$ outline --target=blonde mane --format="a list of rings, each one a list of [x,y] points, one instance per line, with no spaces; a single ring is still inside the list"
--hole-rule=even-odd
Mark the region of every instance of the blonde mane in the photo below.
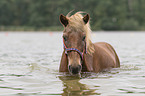
[[[91,41],[91,34],[92,30],[91,32],[89,21],[87,24],[84,23],[82,13],[85,13],[83,12],[78,12],[71,16],[68,15],[70,15],[70,11],[67,16],[66,16],[69,22],[69,26],[73,27],[79,30],[82,30],[83,33],[84,31],[86,35],[86,39],[87,51],[90,55],[94,52],[94,47],[92,42]]]

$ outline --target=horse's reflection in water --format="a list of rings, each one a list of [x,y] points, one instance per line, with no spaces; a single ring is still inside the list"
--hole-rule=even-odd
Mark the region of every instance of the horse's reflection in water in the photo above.
[[[97,92],[95,91],[99,89],[92,89],[90,88],[85,84],[80,83],[80,79],[81,81],[80,77],[70,76],[59,76],[59,79],[64,82],[63,83],[64,86],[62,96],[78,96],[89,95],[87,96],[92,95],[100,95],[100,93],[95,93]]]

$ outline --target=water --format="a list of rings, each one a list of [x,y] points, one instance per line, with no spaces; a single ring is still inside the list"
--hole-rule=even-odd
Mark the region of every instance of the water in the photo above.
[[[93,73],[84,73],[79,77],[73,77],[68,74],[60,73],[58,72],[60,59],[61,58],[61,54],[63,50],[62,45],[62,32],[49,33],[51,32],[40,32],[42,33],[34,32],[27,33],[21,32],[22,33],[14,32],[16,33],[8,32],[1,32],[0,35],[0,96],[85,96],[94,96],[98,95],[105,96],[144,96],[145,94],[145,37],[145,33],[141,32],[120,32],[116,33],[112,32],[106,33],[108,32],[100,32],[92,34],[92,41],[95,42],[104,41],[110,43],[114,47],[118,54],[121,62],[121,68],[112,69],[108,72],[98,73],[99,74]]]

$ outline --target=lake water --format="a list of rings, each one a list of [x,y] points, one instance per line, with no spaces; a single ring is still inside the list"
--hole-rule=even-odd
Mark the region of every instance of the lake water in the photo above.
[[[68,74],[60,73],[58,72],[60,59],[61,58],[61,54],[63,50],[62,43],[62,32],[57,32],[53,33],[49,32],[40,32],[42,33],[34,32],[25,32],[27,33],[21,32],[22,33],[14,32],[15,33],[9,32],[1,32],[0,35],[0,96],[90,96],[94,96],[98,95],[105,96],[145,96],[145,32],[116,32],[118,33],[112,32],[93,32],[92,37],[92,42],[100,42],[104,41],[110,43],[114,47],[118,54],[121,62],[121,67],[119,68],[113,69],[108,72],[98,73],[99,74],[93,73],[82,73],[80,77],[75,77]]]

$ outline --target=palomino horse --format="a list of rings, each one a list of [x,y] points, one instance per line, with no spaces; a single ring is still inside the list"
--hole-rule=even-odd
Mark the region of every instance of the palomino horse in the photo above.
[[[87,14],[83,17],[81,13],[83,12],[78,12],[71,16],[67,15],[68,16],[60,15],[60,21],[64,27],[63,38],[64,51],[61,58],[60,66],[59,71],[62,72],[69,72],[72,74],[80,74],[80,72],[100,72],[104,70],[104,69],[108,69],[113,68],[120,67],[120,62],[118,57],[113,47],[109,44],[104,42],[92,43],[90,39],[91,31],[89,23],[89,14]]]

